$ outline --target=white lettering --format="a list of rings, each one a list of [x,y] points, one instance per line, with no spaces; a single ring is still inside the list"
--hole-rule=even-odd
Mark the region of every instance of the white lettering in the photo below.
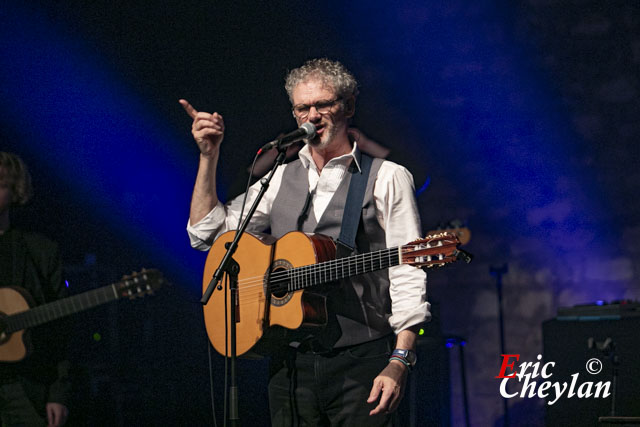
[[[542,354],[537,355],[538,362],[524,362],[520,364],[515,376],[517,382],[521,387],[520,391],[512,393],[508,391],[510,378],[503,378],[500,384],[500,395],[504,398],[512,398],[518,396],[522,398],[531,398],[538,397],[541,399],[546,399],[549,406],[553,405],[565,395],[567,399],[577,396],[577,398],[596,398],[600,397],[605,398],[611,396],[610,388],[611,382],[601,382],[595,383],[591,381],[579,383],[580,373],[573,373],[569,382],[556,382],[548,381],[538,382],[534,380],[539,377],[546,379],[553,376],[552,369],[555,365],[555,362],[549,362],[542,364]]]
[[[517,373],[516,375],[518,379],[518,381],[522,381],[522,379],[525,375],[527,370],[532,364],[532,362],[525,362],[521,364],[520,363],[520,368]]]
[[[547,362],[547,363],[543,365],[541,372],[541,376],[546,379],[547,378],[551,377],[552,375],[550,372],[549,374],[546,372],[547,368],[547,367],[551,366],[551,367],[555,366],[555,362]]]
[[[584,382],[586,383],[581,384],[578,390],[577,394],[579,398],[586,398],[591,397],[591,390],[592,382]],[[586,388],[586,390],[583,389]]]
[[[602,380],[595,384],[596,390],[594,396],[595,398],[600,397],[600,392],[604,386],[605,390],[602,396],[604,398],[611,396],[609,390],[611,382],[610,381],[603,383],[602,384]]]
[[[538,390],[538,396],[541,398],[546,398],[549,394],[544,392],[546,391],[546,390],[552,387],[552,383],[548,381],[546,381],[541,384]]]
[[[555,393],[556,399],[547,403],[549,406],[554,404],[564,393],[567,387],[567,382],[564,382],[562,388],[561,387],[560,383],[557,382],[553,384],[553,388],[555,389]]]
[[[536,394],[536,382],[534,381],[530,383],[529,382],[530,378],[531,378],[529,374],[527,374],[520,394],[521,397],[526,397],[533,398]],[[527,389],[529,389],[529,395],[527,396]]]
[[[539,353],[537,357],[538,361],[532,365],[534,369],[532,374],[532,378],[537,378],[539,375],[538,371],[540,367],[540,361],[542,357],[541,353],[540,355]]]
[[[507,393],[506,386],[509,379],[510,378],[506,378],[502,380],[500,386],[500,393],[502,397],[506,398],[510,398],[514,397],[518,395],[518,393],[510,394]]]
[[[570,398],[574,396],[575,394],[574,390],[576,385],[577,379],[579,375],[580,374],[576,373],[572,375],[572,379],[568,394],[567,398],[568,397]]]

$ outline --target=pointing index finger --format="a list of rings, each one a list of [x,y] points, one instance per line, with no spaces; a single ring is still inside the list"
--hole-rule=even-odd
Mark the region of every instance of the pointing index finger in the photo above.
[[[187,101],[184,99],[180,99],[179,102],[189,116],[193,119],[195,119],[198,112],[198,111],[194,109],[192,105]]]

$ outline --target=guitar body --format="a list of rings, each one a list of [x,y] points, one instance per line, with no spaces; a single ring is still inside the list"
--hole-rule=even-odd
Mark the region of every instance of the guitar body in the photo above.
[[[326,310],[323,297],[302,290],[269,293],[268,284],[278,273],[292,268],[306,266],[333,259],[335,255],[335,244],[330,238],[320,235],[307,234],[300,232],[291,232],[277,240],[270,236],[244,233],[239,241],[238,248],[233,257],[240,266],[239,277],[238,305],[236,307],[236,326],[237,330],[236,353],[242,355],[254,347],[263,336],[268,327],[278,325],[288,329],[296,329],[304,325],[320,325],[326,322]],[[230,335],[226,330],[231,321],[230,293],[225,284],[225,276],[203,309],[207,333],[214,348],[222,355],[230,356]],[[213,244],[206,261],[203,278],[203,290],[206,290],[215,271],[226,252],[225,244],[234,240],[235,231],[230,231],[220,236]],[[228,341],[225,346],[225,336]]]
[[[30,344],[25,330],[18,331],[13,333],[7,333],[5,329],[4,318],[15,313],[25,311],[30,308],[28,301],[31,297],[23,290],[18,288],[8,287],[2,287],[0,290],[0,361],[5,362],[16,362],[24,359],[27,355]]]

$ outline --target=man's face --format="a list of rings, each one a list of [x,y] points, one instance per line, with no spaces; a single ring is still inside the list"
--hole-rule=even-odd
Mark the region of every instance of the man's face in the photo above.
[[[342,131],[346,131],[347,125],[347,118],[345,115],[344,101],[340,100],[333,104],[329,111],[323,114],[319,113],[316,107],[312,107],[308,109],[308,116],[302,118],[296,115],[298,126],[308,121],[316,126],[317,134],[315,138],[308,143],[313,147],[320,149],[325,149],[333,143],[338,133]],[[301,105],[311,106],[317,103],[325,104],[338,98],[333,89],[318,80],[308,80],[297,85],[293,91],[292,96],[293,104],[294,108]]]

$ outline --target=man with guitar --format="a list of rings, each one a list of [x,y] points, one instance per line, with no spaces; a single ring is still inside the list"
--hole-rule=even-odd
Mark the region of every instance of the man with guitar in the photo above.
[[[13,207],[27,203],[31,194],[31,179],[26,167],[19,157],[10,153],[0,152],[0,287],[19,286],[21,292],[29,292],[23,296],[33,299],[32,303],[39,305],[66,296],[66,290],[62,277],[62,267],[57,245],[40,235],[26,232],[11,227],[11,212]],[[31,335],[34,351],[23,360],[15,362],[0,363],[0,418],[3,426],[25,425],[30,426],[63,426],[67,420],[70,385],[68,374],[68,365],[63,356],[64,330],[40,327],[33,330]],[[0,309],[3,318],[6,311],[10,311],[12,302],[2,293],[0,297]],[[0,337],[0,345],[4,345],[9,338],[4,332]]]
[[[406,264],[387,269],[352,277],[325,289],[328,319],[324,327],[285,332],[271,359],[269,394],[272,425],[390,425],[392,416],[404,393],[408,373],[415,363],[416,330],[431,317],[426,299],[426,274],[421,270]],[[278,169],[249,226],[248,231],[269,231],[277,238],[293,230],[325,234],[334,239],[342,235],[343,215],[353,197],[350,182],[363,175],[366,183],[353,227],[355,234],[355,252],[363,253],[404,244],[420,235],[420,221],[415,200],[413,178],[405,168],[389,161],[367,158],[358,150],[357,143],[348,131],[348,125],[355,112],[357,81],[341,63],[325,59],[315,59],[288,73],[285,87],[293,106],[292,111],[298,125],[309,122],[315,126],[316,132],[299,153],[299,159]],[[200,150],[199,167],[194,189],[187,229],[194,249],[207,250],[218,235],[237,227],[242,195],[223,206],[218,199],[216,189],[216,169],[225,129],[222,115],[198,112],[185,100],[179,101],[193,120],[192,134]],[[248,205],[256,197],[261,183],[257,183],[248,190]],[[339,255],[349,255],[352,248],[339,242]]]

